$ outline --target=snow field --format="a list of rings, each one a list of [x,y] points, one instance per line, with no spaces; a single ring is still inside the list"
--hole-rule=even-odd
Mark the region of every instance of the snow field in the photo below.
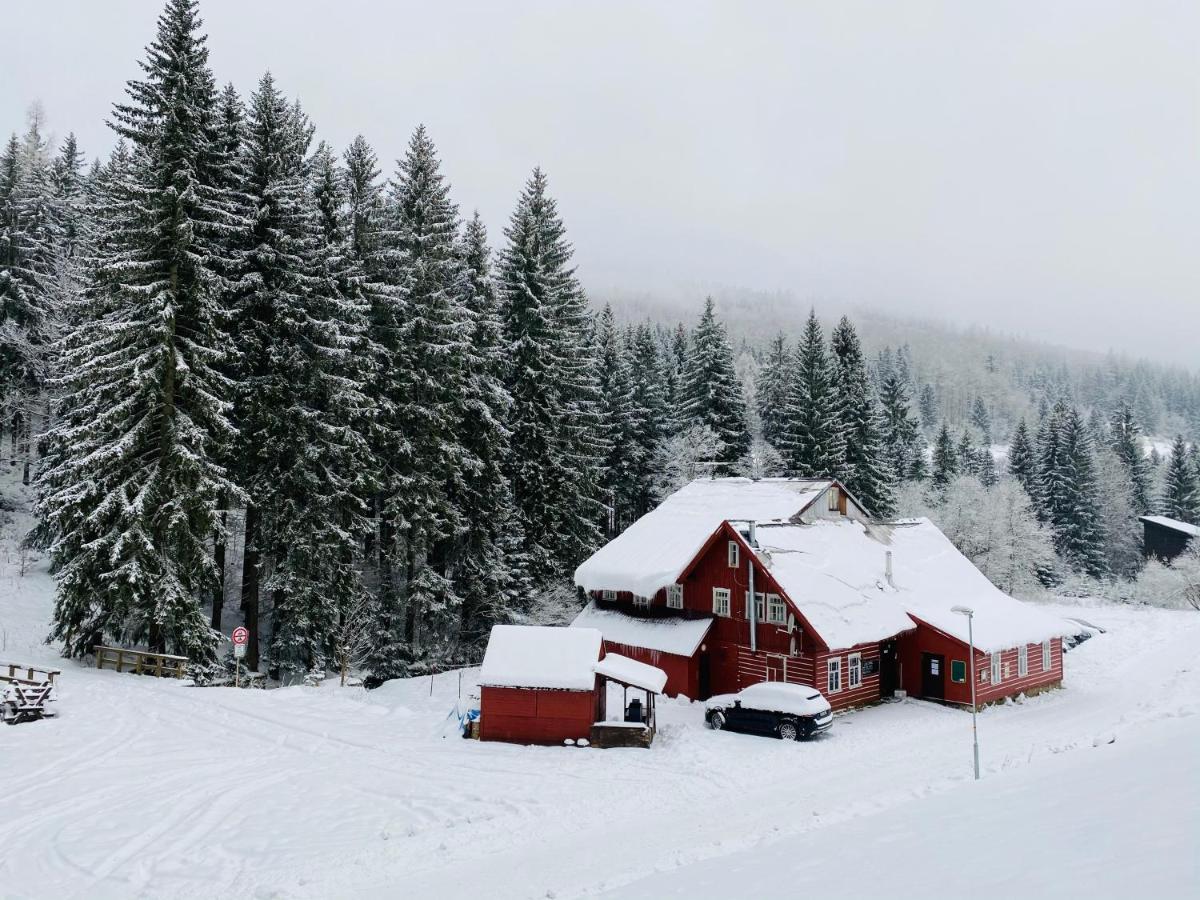
[[[461,740],[454,727],[459,674],[414,680],[390,682],[378,690],[295,687],[272,691],[210,689],[64,664],[58,719],[0,730],[5,815],[0,818],[0,895],[13,898],[198,897],[576,897],[635,887],[639,879],[710,861],[714,867],[782,841],[793,855],[834,827],[869,829],[929,796],[970,791],[970,719],[964,712],[915,701],[889,704],[839,716],[830,735],[802,745],[705,729],[700,704],[662,702],[658,740],[650,751],[523,747]],[[1039,771],[1049,760],[1086,761],[1115,736],[1119,749],[1150,725],[1186,736],[1178,722],[1200,709],[1200,616],[1161,609],[1087,608],[1084,616],[1109,630],[1067,655],[1068,689],[982,712],[980,730],[985,780],[1001,783],[1014,770]],[[5,592],[0,623],[11,634],[8,654],[52,663],[52,648],[31,646],[48,615],[48,580],[37,572]],[[473,691],[476,672],[468,672],[463,692]]]

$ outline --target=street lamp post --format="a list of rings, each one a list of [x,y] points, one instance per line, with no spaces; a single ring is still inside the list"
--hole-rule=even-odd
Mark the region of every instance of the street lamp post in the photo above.
[[[976,718],[976,674],[974,657],[973,634],[973,609],[963,606],[953,606],[952,611],[966,616],[968,620],[969,651],[968,676],[970,687],[973,741],[974,778],[978,781],[980,777],[978,736]]]

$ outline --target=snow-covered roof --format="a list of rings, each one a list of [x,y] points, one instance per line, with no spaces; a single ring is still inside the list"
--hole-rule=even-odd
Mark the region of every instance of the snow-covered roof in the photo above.
[[[1200,536],[1200,527],[1192,524],[1168,517],[1159,515],[1148,515],[1140,517],[1141,521],[1147,522],[1171,529],[1192,537]]]
[[[600,655],[602,636],[597,629],[540,626],[495,625],[492,629],[478,681],[481,686],[541,688],[572,690],[593,690],[595,682],[595,667]]]
[[[885,577],[885,555],[888,548],[871,536],[861,522],[847,519],[819,521],[813,524],[759,525],[756,532],[760,560],[830,649],[842,649],[861,643],[883,640],[913,628],[897,590],[888,586]]]
[[[643,648],[688,657],[694,654],[714,621],[710,617],[687,619],[676,617],[651,619],[634,617],[617,611],[597,608],[594,603],[589,603],[572,622],[572,628],[597,629],[608,642]]]
[[[665,586],[674,583],[714,531],[726,520],[785,521],[800,513],[831,484],[831,480],[722,478],[696,480],[667,497],[658,507],[640,518],[620,535],[596,552],[575,570],[575,583],[587,591],[605,590],[629,591],[636,595],[649,597]]]
[[[656,693],[661,693],[667,681],[667,674],[660,668],[643,663],[618,654],[610,653],[594,665],[596,673],[613,679],[621,683]]]
[[[1077,631],[1071,624],[1032,605],[1012,598],[993,585],[951,542],[932,522],[922,517],[882,528],[887,549],[893,550],[893,580],[896,586],[894,595],[910,615],[964,642],[968,640],[968,624],[965,615],[952,612],[952,607],[959,605],[974,609],[973,627],[975,647],[986,652],[998,651],[1030,643],[1037,643]]]

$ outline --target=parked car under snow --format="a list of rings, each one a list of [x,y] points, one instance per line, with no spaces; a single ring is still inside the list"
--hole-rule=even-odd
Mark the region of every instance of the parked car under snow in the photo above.
[[[735,694],[716,695],[706,702],[706,720],[713,730],[730,730],[775,735],[786,740],[809,739],[829,729],[833,723],[831,706],[821,693],[810,686],[778,682],[764,682],[750,686]]]

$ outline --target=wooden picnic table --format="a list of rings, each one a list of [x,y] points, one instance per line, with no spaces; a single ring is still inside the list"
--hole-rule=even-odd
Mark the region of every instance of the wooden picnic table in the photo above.
[[[98,645],[94,647],[97,669],[104,669],[108,663],[119,672],[130,671],[136,674],[150,674],[160,677],[184,678],[189,657]]]
[[[9,663],[0,663],[0,720],[13,724],[55,715],[46,704],[55,699],[55,677],[61,674],[61,670],[40,668],[32,665]]]

